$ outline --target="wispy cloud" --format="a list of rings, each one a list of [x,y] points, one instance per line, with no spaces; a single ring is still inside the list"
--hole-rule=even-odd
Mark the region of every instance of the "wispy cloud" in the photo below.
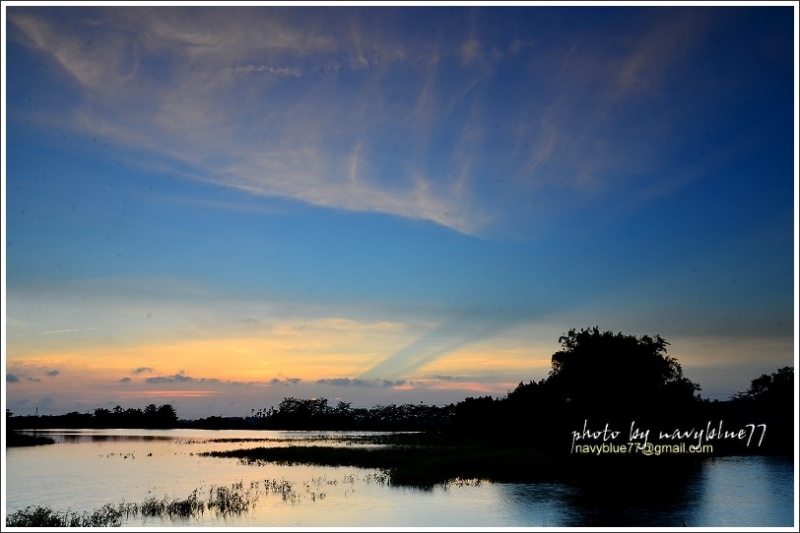
[[[219,383],[221,380],[214,378],[196,378],[180,373],[169,376],[158,376],[147,378],[143,381],[148,384],[154,384],[159,385],[163,384],[186,383]]]
[[[439,374],[434,374],[429,377],[436,380],[451,381],[456,381],[464,379],[456,376],[445,375]]]
[[[9,383],[16,383],[20,382],[20,379],[14,374],[9,374],[11,373],[7,374],[6,375],[6,382]]]
[[[380,362],[362,374],[359,379],[372,380],[382,378],[396,379],[411,375],[420,369],[455,350],[496,336],[502,332],[518,325],[526,319],[522,316],[513,316],[500,312],[488,315],[469,313],[456,313],[409,344],[386,357]]]
[[[78,328],[62,329],[43,331],[39,334],[48,334],[46,335],[55,334],[70,333],[82,331],[90,331],[98,329],[97,327],[89,327],[85,328]]]
[[[151,373],[154,371],[152,367],[147,367],[141,366],[143,367],[138,367],[131,371],[132,374],[136,374]]]
[[[55,377],[59,375],[60,374],[59,370],[50,370],[52,371],[47,371],[46,374],[49,377]]]
[[[663,23],[654,25],[637,40],[630,54],[626,57],[619,68],[616,79],[619,89],[624,93],[658,90],[668,72],[690,52],[695,42],[705,34],[704,29],[708,24],[707,13],[696,10],[684,10],[676,16],[663,18]]]
[[[262,7],[225,9],[187,8],[110,8],[88,11],[12,8],[8,13],[15,40],[52,56],[68,75],[83,87],[78,104],[66,103],[67,127],[137,151],[146,151],[180,176],[261,196],[288,198],[331,209],[380,213],[433,222],[473,236],[500,235],[514,227],[533,234],[546,217],[596,205],[612,192],[641,199],[636,190],[657,187],[670,177],[655,177],[652,171],[672,155],[659,130],[670,131],[673,120],[662,112],[655,121],[659,128],[625,134],[643,108],[658,113],[652,104],[709,30],[707,10],[678,9],[652,16],[644,12],[622,33],[597,30],[564,34],[545,48],[535,43],[560,29],[537,25],[498,36],[487,30],[473,10],[457,12],[464,24],[431,37],[408,39],[401,29],[417,21],[412,11],[400,9],[371,13],[357,9],[313,10]],[[648,176],[633,183],[623,176]]]
[[[301,74],[300,70],[296,68],[280,67],[274,67],[262,65],[250,65],[235,67],[233,71],[237,74],[251,74],[256,73],[271,74],[283,76],[288,76],[299,77]]]
[[[463,43],[460,49],[460,54],[462,62],[466,65],[468,65],[476,61],[481,55],[481,43],[479,40],[472,38]]]
[[[632,44],[621,53],[587,43],[553,58],[537,52],[529,35],[507,35],[488,43],[475,13],[464,13],[470,29],[443,34],[438,41],[405,40],[388,30],[388,12],[367,24],[361,10],[303,11],[288,9],[140,9],[110,8],[83,15],[70,15],[70,25],[59,24],[56,10],[12,10],[9,18],[24,42],[52,56],[84,89],[82,104],[73,108],[73,127],[125,146],[152,151],[183,167],[183,176],[259,195],[290,198],[327,208],[381,213],[429,221],[476,235],[517,210],[497,209],[489,185],[502,182],[502,197],[528,196],[527,185],[561,167],[559,186],[606,180],[608,171],[627,164],[619,154],[607,154],[595,143],[598,124],[612,115],[583,114],[599,102],[574,88],[598,81],[607,89],[596,93],[641,91],[643,79],[651,90],[691,46],[687,38],[698,26],[676,16],[654,26],[649,33],[628,37]],[[528,86],[508,86],[498,75],[498,65],[512,60],[504,68],[528,69],[543,90],[531,94]],[[542,124],[540,131],[528,128],[527,139],[517,139],[519,128],[491,126],[517,122]],[[498,109],[494,101],[498,89],[523,108]],[[396,87],[398,76],[403,79],[403,90],[418,95],[407,102]],[[483,110],[491,105],[492,117]]]
[[[299,378],[274,378],[267,382],[271,385],[283,385],[281,386],[295,385],[303,381]]]
[[[392,387],[406,384],[405,380],[395,380],[395,381],[380,379],[362,379],[356,378],[352,379],[348,378],[326,378],[317,380],[318,384],[326,385],[341,386],[366,387]]]

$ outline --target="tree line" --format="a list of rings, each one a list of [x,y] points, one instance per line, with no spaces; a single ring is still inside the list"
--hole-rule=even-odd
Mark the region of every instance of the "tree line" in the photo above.
[[[455,405],[433,406],[424,404],[378,405],[371,408],[353,408],[349,402],[340,401],[334,406],[329,405],[326,398],[302,399],[292,397],[283,399],[277,407],[264,408],[254,412],[256,426],[266,429],[323,429],[346,430],[354,429],[369,430],[392,430],[396,431],[411,430],[438,429],[451,424],[455,413]]]
[[[793,442],[793,367],[785,367],[754,379],[749,389],[733,396],[729,401],[711,402],[702,398],[700,385],[686,378],[678,361],[667,354],[668,342],[658,335],[637,337],[609,331],[603,332],[596,327],[579,330],[573,329],[559,338],[561,349],[553,354],[551,370],[546,379],[522,383],[502,397],[469,397],[460,402],[440,407],[418,404],[376,406],[370,409],[354,408],[344,401],[332,407],[325,398],[306,399],[286,398],[276,407],[263,408],[255,413],[254,426],[269,429],[333,429],[440,430],[475,438],[514,442],[527,441],[562,446],[574,430],[581,428],[585,420],[601,427],[607,423],[613,427],[627,429],[632,422],[656,432],[705,426],[706,422],[722,420],[729,428],[740,428],[750,423],[767,424],[769,437],[757,452],[791,453]],[[720,442],[717,449],[725,454],[743,451],[739,443]]]
[[[97,409],[92,413],[81,414],[76,412],[54,417],[13,417],[13,427],[138,427],[147,428],[188,427],[215,429],[361,430],[430,430],[454,432],[473,437],[518,441],[527,439],[542,443],[559,444],[587,420],[602,426],[605,422],[622,428],[634,421],[653,430],[682,428],[712,420],[723,420],[732,427],[750,423],[767,424],[770,433],[763,451],[791,453],[794,431],[794,369],[788,366],[754,379],[746,392],[737,393],[728,402],[702,400],[700,386],[685,377],[678,361],[667,354],[668,341],[659,336],[635,336],[593,328],[570,331],[559,338],[560,350],[553,354],[549,376],[539,381],[520,382],[516,388],[499,399],[491,396],[469,397],[455,404],[433,406],[422,404],[380,405],[369,408],[355,408],[344,400],[332,405],[324,398],[284,398],[279,405],[252,410],[249,417],[210,417],[180,422],[172,405],[149,405],[144,410],[131,408]]]
[[[8,409],[6,413],[7,427],[12,429],[67,428],[73,429],[80,428],[144,428],[151,429],[176,427],[178,416],[174,407],[170,404],[159,405],[149,404],[144,409],[136,408],[124,408],[117,404],[113,409],[97,408],[92,412],[82,413],[75,411],[60,415],[26,416],[15,416]]]

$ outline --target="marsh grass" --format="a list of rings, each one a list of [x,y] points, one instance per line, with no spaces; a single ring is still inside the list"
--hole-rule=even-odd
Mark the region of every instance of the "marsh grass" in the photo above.
[[[269,463],[288,465],[315,465],[331,467],[349,466],[375,470],[392,486],[423,488],[428,491],[437,485],[446,489],[451,486],[475,485],[483,481],[496,482],[527,483],[582,480],[588,478],[647,472],[655,476],[661,476],[696,465],[684,457],[670,458],[666,456],[656,459],[636,456],[614,457],[576,456],[551,446],[538,446],[480,440],[460,441],[449,435],[407,433],[342,437],[340,442],[352,442],[354,446],[331,446],[303,445],[204,452],[201,456],[236,458],[243,464],[260,466]]]
[[[122,525],[125,512],[109,503],[91,513],[85,512],[81,514],[73,511],[57,512],[48,507],[27,507],[26,509],[17,511],[6,518],[6,527],[118,527]]]
[[[117,505],[107,504],[91,513],[80,513],[73,511],[58,512],[47,506],[31,506],[8,515],[6,522],[6,527],[117,527],[131,519],[141,518],[143,522],[151,518],[174,520],[198,519],[208,512],[223,516],[245,514],[254,508],[259,496],[259,484],[251,484],[250,489],[245,489],[243,483],[239,482],[229,487],[223,486],[213,486],[209,489],[207,498],[201,497],[206,493],[196,488],[188,497],[183,499],[166,497],[159,499],[152,497],[138,503],[121,502]],[[291,486],[285,483],[271,480],[272,486],[283,491],[291,490]],[[265,479],[264,487],[270,486]]]
[[[370,483],[385,483],[386,479],[381,473],[374,473],[363,476],[345,475],[340,479],[327,477],[324,473],[298,485],[282,479],[267,479],[252,481],[247,486],[241,481],[228,486],[215,486],[195,489],[187,498],[151,497],[139,503],[123,502],[116,505],[108,504],[92,512],[79,513],[71,510],[60,512],[46,506],[30,506],[7,516],[6,527],[118,527],[134,519],[141,519],[143,524],[152,519],[176,521],[198,520],[208,513],[224,517],[241,515],[252,512],[261,496],[272,495],[280,496],[283,501],[294,504],[325,499],[329,490],[353,485],[358,479]]]
[[[289,465],[310,464],[335,467],[342,466],[352,466],[379,470],[379,476],[393,486],[408,486],[429,489],[436,485],[463,485],[468,482],[474,484],[481,480],[504,481],[526,481],[532,479],[551,479],[561,472],[550,456],[546,456],[529,449],[498,449],[482,446],[451,447],[447,446],[411,446],[407,445],[372,448],[353,448],[310,446],[294,446],[275,448],[259,448],[203,453],[207,456],[238,458],[242,464],[258,465],[273,463]]]

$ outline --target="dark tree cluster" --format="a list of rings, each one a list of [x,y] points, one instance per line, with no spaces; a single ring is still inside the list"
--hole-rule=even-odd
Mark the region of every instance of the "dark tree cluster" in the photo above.
[[[444,407],[413,404],[375,406],[371,408],[353,408],[350,403],[341,401],[334,406],[330,406],[326,398],[301,399],[290,397],[283,400],[276,408],[262,409],[254,413],[258,421],[258,427],[269,429],[290,429],[377,430],[415,430],[436,428],[441,429],[451,422],[456,407],[452,404]]]
[[[680,416],[685,417],[700,401],[699,386],[683,376],[681,365],[667,353],[668,342],[658,335],[640,337],[607,331],[603,332],[595,327],[578,331],[573,329],[559,339],[562,348],[553,354],[551,370],[547,378],[536,382],[521,383],[504,398],[468,398],[457,406],[456,427],[462,431],[480,430],[504,437],[518,438],[522,433],[538,440],[557,439],[569,434],[569,429],[587,419],[600,423],[628,422],[632,420],[665,422]]]
[[[650,409],[659,408],[666,404],[670,407],[680,409],[695,402],[700,387],[683,376],[682,368],[676,359],[667,355],[668,342],[658,335],[652,337],[645,335],[640,337],[607,331],[602,333],[595,327],[577,332],[573,329],[559,339],[562,349],[552,356],[552,368],[546,384],[558,400],[568,401],[581,410],[610,409],[617,411],[640,411],[644,408]]]
[[[794,368],[784,367],[771,374],[763,374],[752,381],[749,390],[738,393],[721,407],[724,411],[721,416],[741,424],[754,422],[767,424],[767,439],[765,439],[764,448],[766,452],[793,455],[793,443],[795,432]]]
[[[562,450],[572,431],[580,430],[587,419],[595,428],[609,422],[613,427],[626,429],[634,420],[638,427],[669,431],[679,428],[705,427],[708,422],[721,420],[729,428],[742,428],[749,424],[767,424],[768,430],[763,446],[746,448],[734,441],[719,442],[716,449],[721,454],[758,453],[792,454],[794,437],[794,373],[792,367],[785,367],[772,374],[756,378],[747,392],[737,394],[730,401],[710,402],[701,398],[699,385],[684,377],[680,363],[666,354],[668,343],[658,335],[636,337],[608,331],[602,333],[596,327],[577,331],[573,329],[559,339],[562,349],[552,355],[552,369],[547,378],[536,382],[521,383],[503,398],[482,397],[465,399],[456,406],[454,429],[466,435],[487,435],[516,442],[528,440],[543,444],[552,443]]]
[[[379,405],[369,408],[355,408],[344,400],[330,406],[326,398],[284,398],[277,407],[253,409],[249,418],[214,416],[193,421],[181,421],[180,426],[213,429],[339,430],[432,431],[447,430],[463,437],[556,445],[563,450],[564,440],[586,420],[602,427],[606,422],[624,428],[635,420],[638,426],[655,430],[687,427],[713,420],[723,420],[731,426],[740,427],[751,423],[768,425],[768,439],[761,453],[790,453],[793,445],[794,425],[794,373],[792,367],[785,367],[770,375],[765,374],[753,380],[750,388],[725,402],[709,402],[700,398],[700,386],[686,378],[678,361],[667,354],[668,342],[658,335],[639,337],[593,328],[573,330],[559,337],[561,349],[552,355],[552,368],[547,378],[520,384],[504,397],[470,397],[456,404],[433,406],[423,404]],[[7,410],[6,421],[9,428],[162,428],[179,427],[178,417],[173,406],[152,404],[143,409],[116,407],[110,410],[102,408],[83,414],[74,412],[59,416],[15,417]]]
[[[10,416],[7,411],[7,423],[9,428],[13,429],[62,428],[69,428],[73,429],[82,428],[172,428],[176,426],[178,417],[173,406],[169,404],[160,405],[150,404],[143,409],[135,408],[125,409],[118,405],[111,410],[103,408],[95,409],[93,413],[86,413],[72,412],[62,415],[26,416]]]

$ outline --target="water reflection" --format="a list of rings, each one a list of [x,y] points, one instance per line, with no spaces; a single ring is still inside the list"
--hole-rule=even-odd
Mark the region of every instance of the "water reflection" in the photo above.
[[[787,502],[795,502],[794,487],[794,466],[792,460],[787,458],[768,457],[730,457],[709,459],[697,481],[698,491],[700,495],[689,525],[701,526],[762,527],[792,526],[794,518],[794,505]]]
[[[28,433],[52,437],[59,445],[8,449],[5,467],[8,489],[5,495],[8,512],[31,505],[51,505],[54,509],[91,510],[120,501],[141,502],[150,497],[184,498],[197,488],[274,480],[292,482],[303,502],[299,506],[275,496],[262,498],[252,515],[225,518],[231,523],[209,523],[205,516],[201,525],[258,526],[451,526],[462,525],[508,527],[681,527],[786,527],[794,525],[794,466],[791,460],[766,457],[731,457],[711,459],[662,472],[643,468],[627,473],[611,467],[579,482],[522,484],[501,483],[455,484],[426,491],[393,487],[373,481],[375,470],[308,465],[285,466],[272,464],[257,467],[238,464],[236,460],[200,457],[199,452],[264,445],[253,441],[267,439],[274,446],[297,445],[286,441],[307,437],[320,437],[323,433],[153,430],[65,430]],[[311,498],[311,493],[326,493],[326,497]]]
[[[512,524],[534,527],[564,527],[567,523],[566,517],[570,511],[568,503],[569,498],[573,496],[576,489],[568,485],[559,483],[541,483],[537,484],[496,484],[499,495],[498,499],[503,505],[503,513]]]
[[[140,442],[173,441],[174,437],[159,435],[114,434],[102,433],[94,433],[75,431],[76,432],[58,431],[19,431],[19,433],[35,436],[44,436],[52,438],[57,443],[65,443],[74,444],[90,442],[123,442],[127,441]]]
[[[726,457],[707,460],[691,467],[665,472],[640,472],[630,477],[620,471],[614,476],[602,475],[567,484],[497,484],[506,511],[514,523],[538,527],[782,527],[793,526],[794,497],[793,490],[793,465],[791,460],[772,457]]]

